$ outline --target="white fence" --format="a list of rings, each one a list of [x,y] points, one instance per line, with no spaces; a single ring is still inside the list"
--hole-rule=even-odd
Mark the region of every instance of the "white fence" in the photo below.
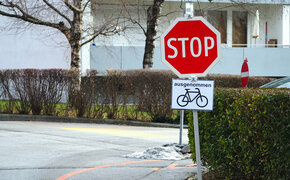
[[[290,48],[260,48],[222,48],[222,58],[220,62],[212,69],[211,73],[216,74],[225,74],[240,75],[241,69],[242,64],[245,58],[248,58],[248,62],[250,74],[250,76],[290,76]],[[100,46],[91,46],[91,55],[90,68],[95,69],[101,72],[104,72],[108,69],[118,69],[122,70],[137,69],[142,69],[142,63],[144,50],[144,46],[106,46],[108,47]],[[160,48],[158,45],[155,49],[154,58],[153,69],[168,69],[161,61],[161,55]]]

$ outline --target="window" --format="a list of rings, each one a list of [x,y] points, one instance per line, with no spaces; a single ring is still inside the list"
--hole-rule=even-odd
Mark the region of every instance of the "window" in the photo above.
[[[208,16],[207,20],[220,32],[221,36],[221,43],[227,44],[227,12],[225,11],[208,11]]]
[[[204,12],[204,14],[199,10],[195,10],[195,16],[202,16],[220,32],[221,36],[221,43],[227,44],[227,12],[225,11],[214,11],[216,10],[208,11]]]
[[[232,16],[233,27],[232,28],[232,37],[233,47],[246,47],[247,45],[247,18],[248,14],[247,12],[237,11],[233,11]]]

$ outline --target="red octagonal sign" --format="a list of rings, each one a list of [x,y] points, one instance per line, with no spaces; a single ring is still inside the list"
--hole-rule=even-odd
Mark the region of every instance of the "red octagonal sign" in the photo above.
[[[161,49],[162,61],[173,71],[181,78],[186,78],[194,76],[199,77],[205,76],[220,59],[221,59],[220,34],[215,28],[202,17],[194,17],[190,19],[186,18],[177,18],[163,34],[161,37]]]

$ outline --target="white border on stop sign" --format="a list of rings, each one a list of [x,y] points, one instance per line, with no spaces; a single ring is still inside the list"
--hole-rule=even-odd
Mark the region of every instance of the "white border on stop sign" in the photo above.
[[[187,18],[183,17],[177,18],[175,20],[166,30],[161,36],[161,58],[162,62],[174,72],[180,78],[191,78],[195,76],[196,77],[203,77],[207,75],[216,64],[220,61],[221,57],[221,41],[220,32],[215,29],[209,22],[202,17],[200,16],[195,16],[197,17]],[[202,21],[205,25],[211,29],[217,36],[217,52],[218,56],[217,57],[211,64],[203,73],[189,74],[182,74],[177,71],[166,59],[165,61],[165,44],[164,39],[165,37],[179,21],[198,21],[198,20]]]

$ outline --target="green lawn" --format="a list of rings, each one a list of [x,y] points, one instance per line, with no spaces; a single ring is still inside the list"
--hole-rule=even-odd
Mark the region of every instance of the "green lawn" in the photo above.
[[[111,105],[93,105],[84,109],[84,107],[77,108],[73,108],[69,105],[64,103],[59,103],[54,105],[53,112],[48,114],[46,113],[45,108],[47,107],[42,106],[42,111],[41,109],[40,115],[49,115],[65,117],[77,117],[79,111],[83,111],[84,113],[78,116],[87,118],[108,119],[115,119],[132,120],[149,121],[153,121],[152,116],[147,112],[143,112],[139,110],[138,106],[130,105],[118,105],[116,108]],[[0,113],[5,114],[33,114],[30,107],[29,103],[20,103],[20,101],[16,101],[0,100]],[[173,115],[169,118],[165,118],[164,122],[174,123],[178,123],[177,116],[178,118],[179,111],[173,111]],[[159,120],[156,122],[160,121],[162,122],[163,120]]]

